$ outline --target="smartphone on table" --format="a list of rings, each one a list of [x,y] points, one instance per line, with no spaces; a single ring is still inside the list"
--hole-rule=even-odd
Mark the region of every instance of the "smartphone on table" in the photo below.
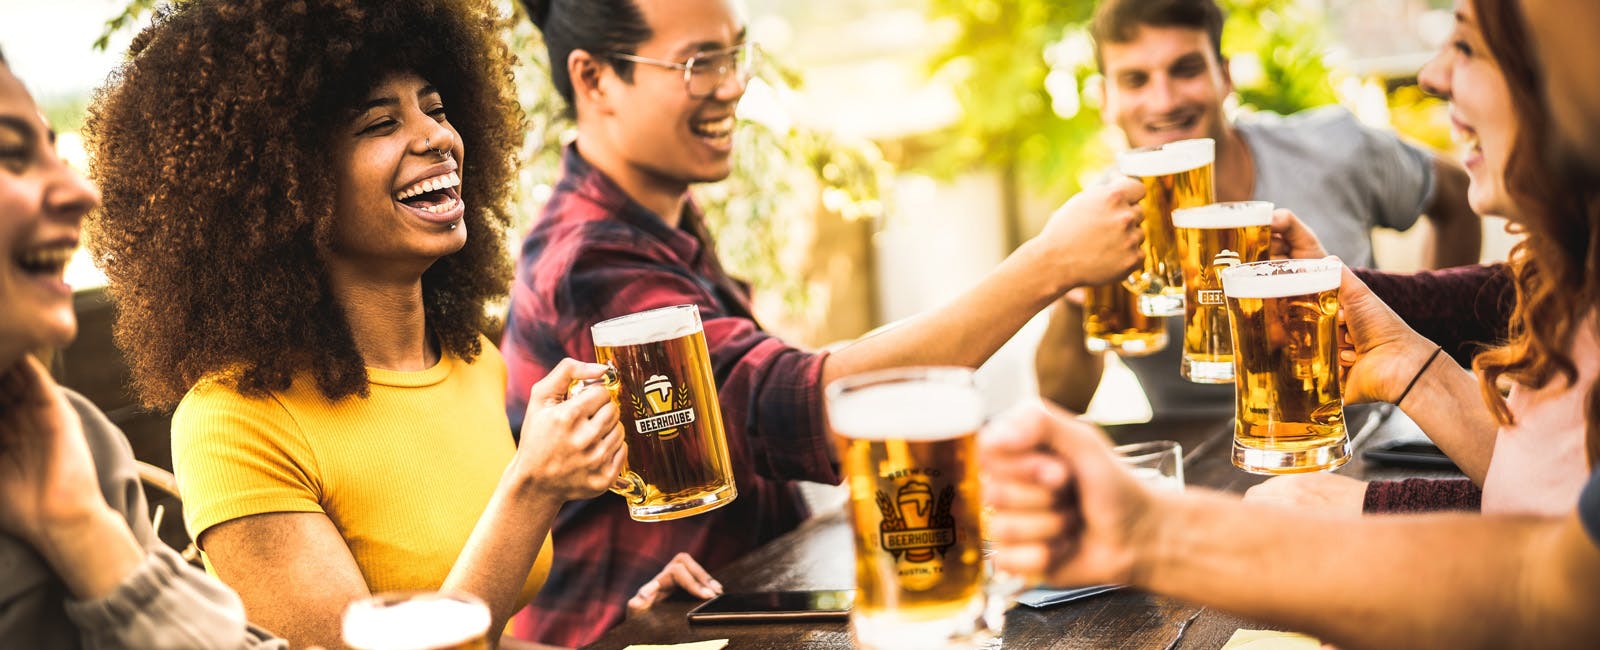
[[[719,622],[753,622],[799,620],[846,620],[854,600],[854,589],[827,589],[821,590],[726,593],[708,600],[687,613],[687,618],[692,623]]]

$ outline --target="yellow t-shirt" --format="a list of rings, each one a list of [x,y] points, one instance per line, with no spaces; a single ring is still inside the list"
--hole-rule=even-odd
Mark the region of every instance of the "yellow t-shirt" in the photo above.
[[[323,512],[340,532],[371,591],[429,590],[441,587],[515,452],[504,408],[506,369],[499,352],[484,338],[484,353],[470,365],[447,352],[433,368],[412,373],[368,368],[370,397],[328,402],[308,376],[298,376],[288,390],[250,399],[216,381],[201,382],[186,395],[173,415],[172,453],[187,529],[195,540],[211,526],[249,515],[279,512]],[[552,545],[548,535],[519,598],[519,607],[532,599],[548,575]]]

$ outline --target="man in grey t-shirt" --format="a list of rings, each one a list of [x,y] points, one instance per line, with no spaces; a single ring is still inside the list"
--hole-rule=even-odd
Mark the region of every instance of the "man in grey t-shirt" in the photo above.
[[[1343,108],[1327,107],[1284,117],[1257,114],[1230,123],[1224,115],[1223,101],[1233,89],[1219,45],[1223,16],[1213,0],[1105,0],[1097,7],[1091,28],[1097,60],[1104,77],[1102,112],[1124,132],[1132,148],[1208,136],[1216,141],[1215,181],[1217,201],[1264,200],[1291,210],[1316,233],[1328,250],[1353,266],[1373,265],[1369,231],[1376,226],[1406,230],[1424,213],[1434,227],[1426,264],[1435,267],[1477,263],[1481,245],[1481,223],[1465,202],[1466,175],[1458,166],[1402,141],[1389,132],[1363,126]],[[1104,360],[1084,347],[1081,307],[1065,299],[1052,308],[1050,322],[1035,357],[1041,394],[1076,412],[1084,410],[1099,384]],[[1157,417],[1232,412],[1233,386],[1187,383],[1178,373],[1182,334],[1181,318],[1168,318],[1169,347],[1151,356],[1123,359],[1138,377]]]

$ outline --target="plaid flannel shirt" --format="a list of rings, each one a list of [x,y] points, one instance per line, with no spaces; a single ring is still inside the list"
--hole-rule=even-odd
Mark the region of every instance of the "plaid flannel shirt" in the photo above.
[[[643,523],[630,519],[623,498],[612,493],[565,505],[554,524],[554,562],[547,583],[513,628],[517,637],[573,647],[591,642],[626,616],[626,602],[679,552],[687,552],[712,572],[803,522],[809,514],[793,479],[837,483],[839,476],[822,409],[820,379],[824,354],[801,351],[762,331],[751,313],[747,289],[727,276],[716,257],[690,231],[671,227],[631,198],[569,146],[564,155],[563,174],[540,219],[523,243],[501,350],[509,368],[507,410],[513,429],[520,428],[531,386],[565,356],[594,362],[590,325],[606,319],[658,307],[693,303],[700,308],[739,493],[734,502],[708,513],[674,521]],[[692,203],[683,217],[685,225],[701,223]]]

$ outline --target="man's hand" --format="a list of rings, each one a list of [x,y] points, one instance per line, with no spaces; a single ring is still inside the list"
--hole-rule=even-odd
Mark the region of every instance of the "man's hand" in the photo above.
[[[1318,259],[1328,255],[1317,236],[1288,209],[1278,209],[1273,212],[1270,228],[1272,234],[1269,255],[1269,259]]]
[[[627,604],[630,616],[644,612],[679,588],[702,599],[708,599],[723,594],[723,586],[717,581],[687,553],[678,553],[658,575],[640,588]]]
[[[1365,481],[1326,472],[1277,476],[1250,488],[1245,493],[1244,500],[1265,503],[1273,503],[1296,507],[1308,507],[1332,513],[1358,516],[1362,513],[1367,485]]]

